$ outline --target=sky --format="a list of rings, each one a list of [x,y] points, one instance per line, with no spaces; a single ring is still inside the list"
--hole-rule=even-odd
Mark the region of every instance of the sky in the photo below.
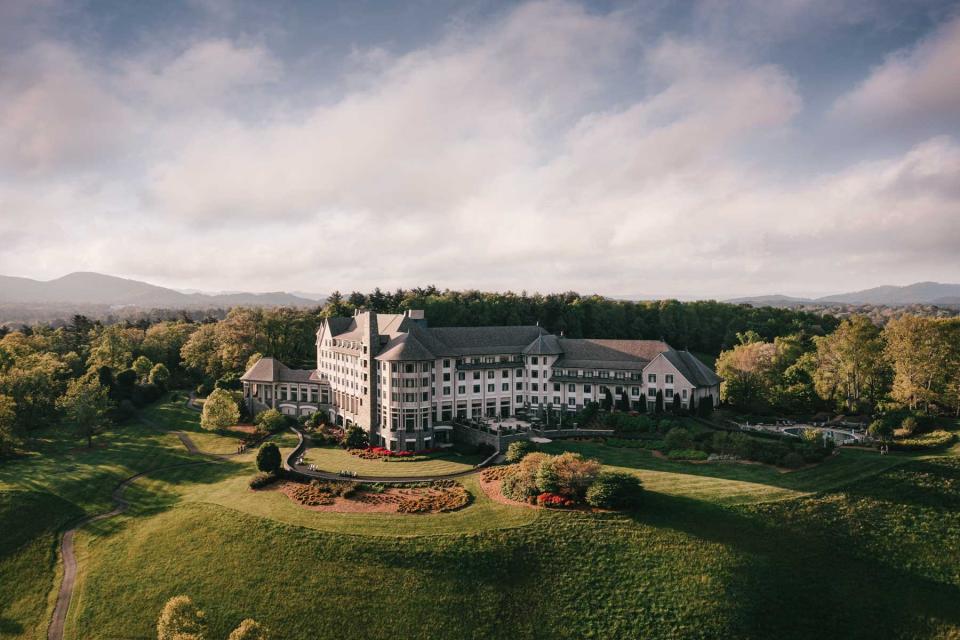
[[[960,282],[960,3],[929,0],[732,0],[613,2],[538,1],[523,3],[454,0],[285,2],[194,0],[175,2],[0,0],[0,274],[50,279],[75,271],[96,271],[186,289],[325,292],[420,286],[640,296],[816,295],[919,281]]]

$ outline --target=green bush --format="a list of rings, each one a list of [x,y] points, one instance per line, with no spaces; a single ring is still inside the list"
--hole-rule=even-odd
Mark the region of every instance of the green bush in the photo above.
[[[668,452],[667,456],[669,460],[685,460],[694,461],[705,460],[708,458],[708,454],[704,451],[693,449],[675,449]]]
[[[640,479],[631,474],[623,472],[605,472],[598,475],[587,490],[586,497],[586,502],[592,506],[608,509],[628,508],[636,506],[641,502],[643,489]]]
[[[269,485],[279,479],[278,475],[274,473],[270,473],[261,471],[252,476],[249,482],[249,487],[252,489],[259,489]]]
[[[369,446],[369,438],[367,432],[355,424],[345,431],[342,443],[343,446],[348,449],[363,449]]]
[[[693,442],[688,431],[681,427],[674,427],[669,430],[665,437],[665,446],[668,451],[691,449]]]
[[[511,464],[519,462],[522,459],[528,454],[536,450],[535,444],[529,441],[523,440],[510,443],[507,449],[505,456],[506,462]]]
[[[260,448],[257,454],[256,461],[257,468],[261,471],[275,474],[280,470],[281,464],[281,455],[279,449],[276,444],[271,443],[267,443]]]
[[[266,433],[275,433],[286,427],[288,418],[276,409],[270,409],[257,414],[255,421],[259,431]]]

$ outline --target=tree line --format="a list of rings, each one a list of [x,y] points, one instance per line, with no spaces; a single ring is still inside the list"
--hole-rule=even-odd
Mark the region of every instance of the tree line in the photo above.
[[[215,387],[237,389],[242,372],[262,355],[273,356],[295,368],[315,365],[315,330],[326,316],[350,316],[361,308],[383,313],[399,313],[409,309],[424,309],[431,326],[540,325],[549,331],[571,337],[663,339],[677,348],[686,348],[711,357],[738,344],[738,336],[748,334],[768,341],[794,334],[806,340],[829,334],[837,325],[836,319],[783,309],[761,308],[713,302],[629,302],[571,293],[545,295],[444,291],[432,287],[384,293],[378,289],[370,293],[332,294],[325,305],[314,308],[233,308],[221,318],[209,317],[197,320],[186,314],[165,313],[157,319],[146,317],[109,324],[78,314],[60,327],[40,325],[13,330],[0,326],[0,449],[8,451],[22,438],[39,427],[64,421],[77,427],[79,433],[88,438],[108,424],[125,418],[139,407],[157,399],[166,388],[198,388],[204,394]]]
[[[716,372],[724,379],[720,398],[729,405],[743,412],[802,414],[825,410],[856,414],[873,414],[901,408],[925,415],[950,414],[960,417],[960,319],[944,319],[903,316],[889,321],[882,329],[863,315],[842,320],[835,330],[823,336],[783,335],[769,340],[751,331],[738,335],[738,344],[719,355]]]

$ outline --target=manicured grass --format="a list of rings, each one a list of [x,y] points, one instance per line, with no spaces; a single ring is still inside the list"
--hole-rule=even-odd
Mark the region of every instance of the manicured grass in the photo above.
[[[882,456],[872,451],[848,449],[813,467],[785,473],[764,465],[729,462],[713,463],[694,463],[666,460],[644,450],[608,446],[600,442],[559,440],[540,446],[547,453],[574,451],[601,461],[604,465],[633,473],[641,478],[648,489],[656,492],[708,501],[716,504],[733,505],[784,499],[836,488],[909,461],[909,457],[892,455]]]
[[[77,535],[78,591],[68,616],[66,638],[155,638],[156,615],[168,597],[187,592],[208,612],[212,638],[223,638],[243,617],[252,616],[273,628],[275,638],[717,638],[934,638],[960,635],[960,459],[847,450],[817,467],[785,474],[760,465],[702,465],[665,461],[645,452],[586,442],[556,442],[544,448],[553,452],[570,449],[642,476],[649,492],[637,514],[598,514],[540,511],[492,502],[478,488],[475,475],[463,479],[475,502],[459,512],[434,515],[340,514],[303,510],[277,491],[249,491],[254,452],[229,461],[214,460],[157,471],[127,488],[131,509],[122,516],[90,525]],[[38,444],[41,453],[0,466],[0,637],[35,638],[44,636],[55,578],[54,544],[66,521],[110,506],[110,492],[122,476],[172,463],[197,462],[167,429],[189,430],[190,418],[171,407],[150,412],[151,425],[132,424],[105,435],[106,448],[74,452],[77,441],[51,430]],[[275,436],[285,450],[296,444],[292,433]],[[369,463],[393,470],[423,463]]]
[[[441,454],[423,461],[391,461],[362,459],[338,447],[316,447],[308,450],[304,462],[315,464],[318,469],[334,472],[345,470],[353,471],[361,475],[388,477],[392,476],[405,477],[420,477],[447,474],[470,470],[484,459],[482,455],[453,452]]]
[[[82,601],[72,622],[76,638],[149,637],[156,613],[168,597],[186,591],[208,611],[214,637],[222,637],[247,614],[271,626],[278,637],[359,638],[638,638],[882,638],[953,637],[960,627],[960,465],[957,460],[912,461],[851,483],[843,491],[730,509],[699,500],[652,493],[637,515],[542,512],[529,526],[468,534],[372,539],[283,524],[212,504],[183,503],[151,517],[133,517],[102,537],[86,537],[84,557],[88,567]]]
[[[78,520],[83,512],[69,502],[45,492],[9,491],[0,493],[0,594],[0,638],[24,637],[29,638],[45,637],[47,619],[52,611],[51,594],[56,581],[57,567],[56,545],[59,539],[58,532],[66,523]]]
[[[183,400],[162,402],[148,407],[141,412],[143,419],[165,427],[186,432],[197,446],[203,451],[211,453],[222,454],[234,453],[241,442],[243,434],[229,431],[213,432],[205,430],[200,427],[200,413],[186,408]]]

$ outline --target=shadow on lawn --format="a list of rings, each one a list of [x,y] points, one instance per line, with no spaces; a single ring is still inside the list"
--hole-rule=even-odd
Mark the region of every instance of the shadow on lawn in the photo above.
[[[740,563],[732,572],[726,588],[726,600],[732,609],[732,637],[751,638],[850,638],[913,637],[934,635],[938,624],[960,625],[960,588],[893,566],[890,558],[871,558],[857,553],[856,542],[813,522],[809,529],[790,528],[771,520],[777,513],[745,513],[679,497],[652,493],[642,512],[630,516],[634,521],[657,527],[673,529],[710,542],[719,543],[740,553]]]

